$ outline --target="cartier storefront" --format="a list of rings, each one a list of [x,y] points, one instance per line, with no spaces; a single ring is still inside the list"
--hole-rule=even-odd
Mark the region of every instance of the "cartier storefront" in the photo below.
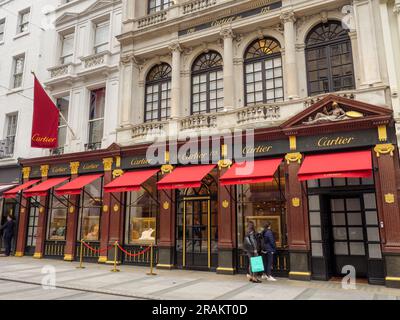
[[[114,258],[113,244],[118,241],[128,253],[139,252],[150,245],[155,245],[154,257],[158,268],[170,269],[174,268],[206,270],[227,274],[246,272],[248,262],[242,250],[242,244],[247,222],[252,220],[260,231],[267,222],[271,222],[278,249],[274,269],[275,274],[299,280],[327,280],[340,275],[349,268],[354,268],[358,278],[366,278],[371,283],[400,287],[400,261],[399,156],[391,110],[336,96],[331,94],[278,127],[256,130],[252,146],[231,146],[220,138],[210,138],[208,151],[193,154],[189,151],[182,157],[173,157],[173,149],[182,148],[184,144],[168,145],[163,151],[161,163],[150,161],[146,155],[149,145],[121,147],[115,144],[105,150],[45,158],[22,160],[24,182],[18,188],[5,193],[5,197],[17,199],[21,206],[16,256],[31,254],[36,258],[49,257],[70,261],[78,259],[79,240],[83,239],[100,251],[96,254],[85,250],[84,257],[106,264]],[[135,265],[147,265],[150,260],[149,254],[134,258],[124,253],[118,257],[119,262]],[[221,148],[212,147],[211,141],[218,140]],[[203,160],[199,164],[186,160]]]

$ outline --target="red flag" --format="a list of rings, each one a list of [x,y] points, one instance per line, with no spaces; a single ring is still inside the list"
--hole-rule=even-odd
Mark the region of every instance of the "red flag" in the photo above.
[[[59,115],[59,110],[47,94],[36,77],[35,75],[34,82],[34,103],[31,145],[34,148],[53,149],[58,147],[58,137]]]

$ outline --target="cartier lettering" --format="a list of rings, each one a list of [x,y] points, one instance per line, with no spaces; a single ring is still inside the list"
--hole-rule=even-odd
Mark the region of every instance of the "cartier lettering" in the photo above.
[[[332,138],[324,137],[320,139],[319,138],[318,145],[320,147],[328,147],[333,146],[348,145],[354,142],[355,140],[355,138],[351,137],[342,137]]]

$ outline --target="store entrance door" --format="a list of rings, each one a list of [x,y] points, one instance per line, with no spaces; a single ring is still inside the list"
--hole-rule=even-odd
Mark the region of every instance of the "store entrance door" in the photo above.
[[[183,199],[180,205],[180,209],[177,215],[177,245],[176,249],[177,255],[177,266],[182,268],[206,270],[210,270],[213,267],[211,247],[213,242],[215,242],[215,235],[211,234],[216,230],[216,226],[212,225],[212,221],[216,220],[212,219],[211,204],[211,197],[189,197]]]
[[[343,275],[342,271],[345,266],[350,266],[354,267],[358,278],[368,278],[368,239],[365,212],[361,195],[353,197],[330,197],[330,214],[332,243],[332,262],[331,269],[334,276],[338,276]]]
[[[26,239],[25,254],[28,255],[34,255],[35,251],[37,236],[38,227],[39,209],[39,204],[35,201],[31,201],[29,213]]]

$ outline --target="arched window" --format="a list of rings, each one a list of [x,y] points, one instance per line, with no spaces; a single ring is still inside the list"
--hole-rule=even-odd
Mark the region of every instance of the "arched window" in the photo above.
[[[146,80],[145,112],[145,122],[154,121],[160,121],[165,120],[169,118],[171,113],[171,108],[170,104],[171,96],[171,66],[165,63],[163,63],[152,68],[148,74]]]
[[[249,46],[245,54],[245,98],[246,105],[250,105],[254,104],[279,102],[284,100],[283,78],[282,61],[281,49],[280,45],[276,40],[269,38],[263,38],[255,41]]]
[[[220,54],[214,51],[210,51],[199,56],[194,63],[192,67],[192,106],[191,113],[194,114],[208,113],[221,111],[224,109],[223,82],[223,60]]]
[[[150,14],[158,12],[166,9],[173,5],[173,1],[171,0],[149,0],[148,3],[148,14]]]
[[[313,28],[309,34],[306,41],[306,57],[308,80],[308,90],[310,96],[324,93],[341,91],[354,89],[355,85],[351,41],[347,31],[342,28],[341,22],[335,21],[329,21],[326,23],[322,23]]]

